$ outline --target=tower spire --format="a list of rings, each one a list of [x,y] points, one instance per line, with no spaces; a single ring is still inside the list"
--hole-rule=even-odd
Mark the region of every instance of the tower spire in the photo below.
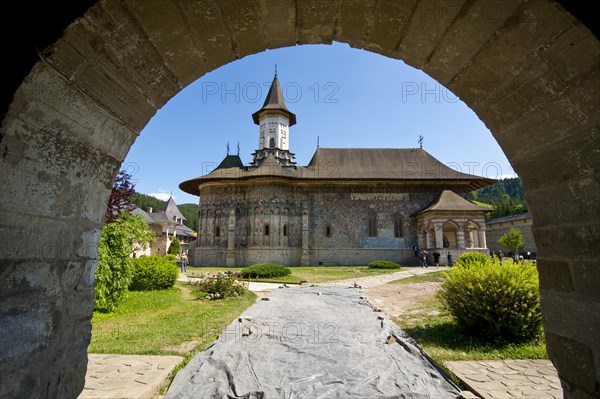
[[[294,167],[294,154],[289,151],[289,127],[293,126],[296,122],[296,115],[288,110],[278,79],[277,65],[275,64],[274,72],[275,74],[263,105],[261,109],[253,113],[252,117],[255,124],[259,125],[259,136],[258,147],[253,156],[252,166],[258,167],[268,156],[273,156],[282,167]]]

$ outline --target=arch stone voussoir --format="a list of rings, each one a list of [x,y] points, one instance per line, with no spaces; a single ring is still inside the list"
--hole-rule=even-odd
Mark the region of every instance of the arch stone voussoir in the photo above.
[[[284,0],[118,1],[100,0],[64,29],[62,38],[40,51],[39,59],[28,67],[29,75],[16,81],[12,105],[3,117],[0,138],[0,263],[0,376],[0,397],[74,398],[82,391],[87,360],[93,302],[93,280],[102,221],[113,180],[135,138],[159,108],[183,88],[206,73],[244,56],[279,47],[338,41],[405,62],[428,73],[464,101],[490,129],[522,180],[534,223],[533,230],[538,250],[541,301],[548,352],[560,375],[567,398],[600,397],[600,245],[600,180],[600,42],[589,29],[555,1],[423,0]]]

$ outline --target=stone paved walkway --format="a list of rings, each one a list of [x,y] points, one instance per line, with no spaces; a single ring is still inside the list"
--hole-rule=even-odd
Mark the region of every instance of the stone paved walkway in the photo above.
[[[89,354],[88,366],[84,388],[78,399],[150,399],[158,396],[161,385],[172,370],[184,358],[177,356],[153,356],[131,355],[97,354]]]
[[[445,365],[474,392],[483,398],[488,399],[558,399],[563,397],[560,381],[555,368],[549,360],[502,360],[498,361],[454,361],[446,362]]]
[[[427,268],[415,267],[407,268],[407,270],[381,275],[357,278],[317,284],[323,286],[351,286],[355,283],[363,288],[375,287],[386,284],[392,281],[401,279],[417,275],[420,275],[438,271],[448,270],[448,268],[444,266],[435,267],[434,265]]]

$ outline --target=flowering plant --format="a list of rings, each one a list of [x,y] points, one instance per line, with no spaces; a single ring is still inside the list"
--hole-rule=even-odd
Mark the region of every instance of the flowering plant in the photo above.
[[[242,296],[246,291],[245,287],[238,282],[238,281],[224,273],[220,272],[216,274],[212,274],[208,273],[198,280],[193,281],[191,284],[199,288],[203,292],[207,293],[205,298],[212,300],[221,299],[229,297],[235,297]]]

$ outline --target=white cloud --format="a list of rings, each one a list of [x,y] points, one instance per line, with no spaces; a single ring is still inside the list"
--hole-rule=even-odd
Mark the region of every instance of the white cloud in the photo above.
[[[159,188],[158,191],[159,192],[151,193],[150,193],[146,195],[152,196],[156,198],[161,200],[166,201],[172,196],[175,201],[176,197],[171,195],[170,193],[163,189]]]

